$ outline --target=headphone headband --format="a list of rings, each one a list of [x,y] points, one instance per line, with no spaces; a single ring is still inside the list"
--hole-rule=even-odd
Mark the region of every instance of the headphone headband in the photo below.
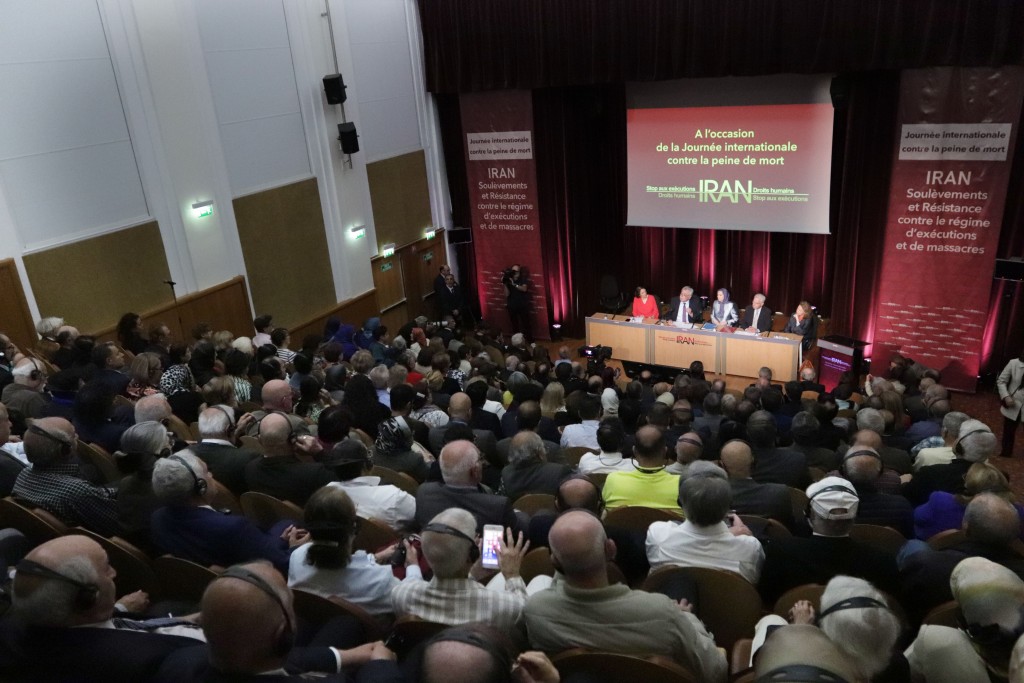
[[[265,579],[243,567],[235,566],[229,568],[215,578],[214,581],[229,578],[238,579],[256,587],[273,600],[280,610],[284,619],[285,627],[280,640],[276,645],[276,653],[282,657],[288,654],[294,643],[294,630],[288,610],[283,599]]]
[[[431,523],[424,526],[422,532],[432,532],[452,536],[466,540],[470,543],[470,558],[474,563],[479,556],[479,549],[476,540],[458,529],[446,524],[440,523]]]
[[[99,589],[97,585],[83,582],[51,569],[32,560],[22,559],[16,566],[16,573],[65,583],[75,587],[77,591],[75,598],[75,607],[81,611],[87,610],[94,606],[98,597]]]
[[[780,680],[795,683],[848,683],[844,678],[832,672],[814,665],[792,664],[778,667],[757,678],[755,683],[769,683],[773,681]]]
[[[198,496],[202,496],[206,493],[208,486],[208,482],[204,479],[200,479],[193,469],[185,459],[176,454],[168,456],[168,458],[181,464],[189,473],[193,480],[193,493]]]
[[[871,608],[889,609],[886,604],[876,599],[865,596],[855,596],[837,602],[820,613],[817,618],[819,622],[824,617],[839,611],[850,609]]]

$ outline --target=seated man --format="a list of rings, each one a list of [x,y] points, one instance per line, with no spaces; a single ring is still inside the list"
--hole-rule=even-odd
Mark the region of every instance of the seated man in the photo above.
[[[875,449],[858,446],[846,452],[841,465],[841,472],[855,487],[859,500],[858,510],[856,519],[857,523],[892,527],[908,538],[914,537],[914,508],[903,496],[881,492],[876,486],[883,470],[883,466],[881,458]]]
[[[515,414],[516,434],[527,431],[539,433],[542,417],[539,401],[525,401],[520,403]],[[553,462],[563,462],[559,445],[559,443],[544,439],[543,441],[548,461]],[[496,447],[500,462],[508,462],[508,454],[512,439],[511,436],[498,441]]]
[[[313,436],[306,434],[300,435],[295,432],[288,416],[281,413],[268,413],[261,421],[258,428],[258,437],[263,450],[263,457],[251,461],[246,465],[245,478],[249,490],[264,493],[303,506],[313,492],[332,481],[331,473],[321,464],[313,461],[310,457],[323,449]]]
[[[610,510],[620,507],[637,506],[678,510],[677,494],[679,476],[666,472],[666,447],[662,430],[654,426],[646,425],[637,430],[633,450],[634,462],[637,468],[631,472],[624,471],[614,472],[608,475],[602,493],[606,507]]]
[[[806,512],[813,536],[806,538],[795,537],[775,539],[765,547],[766,557],[759,585],[760,591],[767,604],[772,604],[788,589],[808,583],[826,584],[834,575],[843,574],[863,578],[883,590],[892,593],[896,587],[896,563],[894,554],[851,539],[849,535],[856,518],[859,500],[853,485],[845,479],[829,476],[811,485],[805,492],[809,500]]]
[[[751,306],[746,308],[737,325],[740,328],[752,332],[757,332],[761,333],[770,331],[772,328],[772,311],[764,307],[766,297],[759,293],[754,295]]]
[[[17,412],[26,418],[40,417],[42,409],[49,401],[48,395],[44,393],[48,378],[46,371],[36,359],[26,357],[16,363],[11,370],[13,382],[4,387],[0,399],[11,410]]]
[[[308,541],[308,533],[295,527],[285,520],[265,533],[245,516],[220,513],[211,507],[216,491],[213,479],[204,462],[187,450],[157,461],[152,474],[153,492],[165,505],[153,512],[151,519],[151,533],[154,544],[164,552],[208,566],[213,565],[225,566],[255,559],[264,559],[270,562],[283,574],[287,574],[291,550]]]
[[[514,501],[520,496],[529,493],[544,493],[554,495],[561,481],[570,474],[571,470],[567,465],[547,462],[546,451],[543,441],[538,434],[525,430],[513,437],[509,454],[509,465],[502,470],[502,480],[500,492]]]
[[[557,519],[549,535],[552,563],[564,578],[531,597],[526,606],[525,615],[531,646],[549,653],[555,653],[574,647],[637,655],[665,655],[689,669],[697,680],[713,683],[725,682],[728,673],[726,659],[717,649],[713,639],[696,616],[664,595],[634,590],[623,584],[609,585],[606,562],[615,555],[615,544],[608,540],[599,519],[587,511],[571,510]]]
[[[161,683],[173,683],[178,681],[276,683],[314,679],[339,683],[349,680],[342,672],[342,667],[360,667],[360,680],[399,680],[393,656],[380,641],[359,645],[364,639],[361,629],[354,619],[343,619],[330,622],[315,638],[316,644],[329,640],[331,646],[294,647],[297,625],[292,594],[281,575],[267,564],[256,562],[231,567],[209,584],[202,598],[200,618],[206,645],[179,650],[164,661],[155,680]]]
[[[73,425],[63,418],[52,417],[34,420],[27,429],[24,440],[25,454],[32,466],[19,472],[12,491],[13,495],[52,513],[69,526],[81,525],[92,531],[105,536],[117,535],[121,531],[117,519],[116,489],[94,486],[81,477],[75,454],[77,439]]]
[[[336,444],[322,459],[323,465],[331,471],[337,480],[328,485],[344,490],[355,504],[358,516],[364,519],[376,519],[399,531],[412,527],[415,519],[416,503],[414,496],[390,484],[382,484],[380,477],[370,475],[373,463],[366,446],[358,440],[344,439]]]
[[[235,446],[236,433],[245,431],[247,420],[243,420],[239,428],[235,426],[235,409],[225,405],[219,405],[206,408],[200,413],[198,423],[201,439],[189,449],[198,457],[206,463],[213,477],[229,489],[236,497],[249,490],[245,481],[245,468],[248,463],[260,457],[259,452]]]
[[[480,528],[487,524],[498,524],[505,527],[518,528],[518,523],[509,497],[494,494],[482,486],[483,460],[481,453],[472,442],[465,440],[456,440],[443,447],[438,460],[443,482],[427,482],[419,486],[416,495],[416,524],[422,527],[440,512],[452,507],[464,508],[474,515]]]
[[[696,432],[688,432],[679,436],[674,445],[675,461],[666,467],[666,472],[679,475],[683,478],[688,477],[690,465],[700,459],[703,452],[703,438]]]
[[[925,445],[922,449],[920,443],[910,450],[914,457],[913,468],[915,473],[924,467],[932,465],[945,464],[952,462],[955,457],[953,447],[959,436],[960,426],[970,418],[966,413],[951,411],[944,416],[939,436],[937,441],[942,443],[931,445]]]
[[[818,627],[808,624],[795,624],[782,627],[768,635],[761,649],[757,652],[755,673],[758,681],[777,681],[782,682],[811,680],[818,681],[852,682],[858,680],[855,666],[834,643]]]
[[[747,419],[746,430],[755,460],[752,476],[754,480],[763,483],[777,483],[796,488],[804,488],[809,482],[806,457],[803,453],[788,447],[780,447],[776,446],[778,432],[774,417],[768,411],[758,410]]]
[[[286,415],[294,433],[298,435],[309,435],[309,427],[302,418],[292,413],[293,407],[293,394],[292,389],[288,383],[282,379],[270,379],[263,384],[260,393],[263,409],[251,412],[254,421],[247,426],[246,435],[259,437],[262,431],[261,426],[263,418],[272,413],[279,412]]]
[[[561,448],[583,447],[595,450],[600,449],[596,436],[602,413],[600,397],[588,394],[579,401],[579,415],[582,423],[566,425],[563,430],[560,442]]]
[[[749,445],[739,440],[733,440],[723,446],[721,452],[721,461],[723,469],[727,472],[732,493],[732,509],[739,514],[757,515],[774,519],[792,529],[794,524],[791,499],[788,487],[782,484],[770,483],[759,483],[750,478],[753,465],[753,456]]]
[[[946,465],[932,465],[921,469],[903,487],[902,493],[913,505],[917,506],[925,503],[933,491],[959,492],[963,489],[964,477],[971,464],[984,461],[998,450],[997,439],[988,426],[981,421],[972,419],[964,422],[961,426],[958,438],[953,448],[955,459]]]
[[[679,487],[679,503],[687,519],[682,522],[654,522],[649,527],[646,540],[647,556],[652,570],[667,566],[718,568],[738,574],[754,585],[758,582],[765,555],[760,543],[743,523],[738,515],[730,514],[731,490],[724,471],[717,469],[682,480]]]
[[[68,535],[46,542],[29,552],[18,565],[12,591],[13,606],[0,623],[0,679],[25,681],[150,681],[162,661],[170,652],[196,644],[203,637],[198,627],[185,618],[176,624],[168,624],[163,620],[144,622],[115,618],[115,573],[102,546],[85,535]],[[122,598],[120,607],[140,612],[148,606],[148,595],[138,592]]]
[[[694,289],[689,286],[684,286],[680,291],[680,295],[671,299],[669,308],[661,318],[672,321],[679,325],[694,323],[703,321],[702,315],[703,307],[701,299],[693,297]]]
[[[520,533],[515,542],[511,529],[506,529],[506,539],[500,540],[499,567],[504,580],[504,591],[492,591],[468,576],[480,554],[476,518],[466,510],[450,508],[433,517],[421,531],[422,553],[435,574],[430,582],[413,579],[404,581],[391,592],[396,617],[412,615],[428,621],[453,625],[474,622],[486,622],[508,633],[519,625],[526,598],[526,587],[518,572],[523,558],[530,545]]]

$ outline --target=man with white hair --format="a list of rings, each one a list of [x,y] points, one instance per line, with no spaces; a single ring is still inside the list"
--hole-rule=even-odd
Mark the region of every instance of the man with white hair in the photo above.
[[[420,485],[416,493],[416,522],[421,526],[425,525],[435,516],[448,508],[457,507],[467,510],[474,515],[480,528],[487,524],[497,524],[511,528],[518,528],[516,517],[508,497],[492,493],[481,485],[484,459],[479,449],[469,440],[455,440],[442,447],[438,461],[444,482],[427,482]]]
[[[949,579],[949,587],[963,617],[963,629],[924,624],[905,654],[915,678],[933,683],[956,683],[994,680],[991,675],[1006,677],[1011,649],[1024,631],[1024,583],[1018,575],[1006,568],[981,557],[971,557],[958,562]]]
[[[600,520],[589,511],[573,509],[563,513],[554,523],[549,534],[552,564],[563,577],[549,588],[533,595],[529,600],[524,614],[532,647],[547,652],[557,652],[573,647],[635,655],[661,655],[670,657],[690,670],[696,680],[712,683],[723,683],[727,678],[727,663],[724,655],[718,651],[711,635],[685,602],[677,603],[666,595],[631,589],[623,584],[609,584],[607,562],[615,556],[616,544],[608,539]]]
[[[152,513],[151,534],[154,544],[163,552],[194,561],[205,566],[216,565],[224,566],[255,559],[269,560],[282,574],[287,574],[291,550],[308,541],[308,533],[284,520],[265,533],[243,515],[224,514],[212,508],[217,489],[205,463],[189,451],[185,450],[157,461],[154,467],[152,481],[154,495],[165,505]]]
[[[747,331],[761,333],[770,331],[772,328],[772,311],[764,306],[766,299],[764,294],[758,293],[754,295],[751,305],[745,309],[743,314],[737,324],[738,327]]]
[[[404,581],[391,592],[396,617],[412,615],[428,621],[453,625],[475,622],[489,623],[505,632],[512,632],[519,624],[527,596],[525,584],[519,573],[523,557],[529,548],[521,533],[514,537],[512,530],[506,528],[505,537],[499,540],[498,556],[499,570],[504,578],[504,591],[489,590],[472,578],[467,578],[480,554],[477,520],[469,511],[450,507],[432,518],[421,530],[422,553],[435,574],[429,583],[414,577]]]
[[[200,413],[198,422],[200,441],[189,448],[195,455],[205,462],[214,478],[228,488],[236,497],[249,490],[245,480],[245,468],[248,463],[260,457],[258,452],[236,446],[236,435],[245,431],[251,416],[243,417],[238,426],[235,425],[235,409],[225,405],[217,405],[207,408]]]
[[[60,349],[60,345],[57,340],[58,331],[64,324],[63,318],[57,317],[46,317],[37,322],[35,327],[40,339],[35,343],[34,351],[51,362],[54,355]]]
[[[675,460],[666,467],[665,471],[671,474],[676,474],[685,479],[689,473],[690,465],[701,459],[704,447],[703,440],[699,433],[691,431],[679,436],[674,446]]]
[[[712,465],[710,470],[680,480],[678,502],[686,517],[684,522],[653,522],[648,529],[646,541],[646,552],[652,570],[667,566],[716,568],[739,574],[752,584],[758,583],[765,556],[761,544],[736,514],[730,514],[731,490],[725,471]]]
[[[668,309],[662,319],[674,321],[678,326],[702,321],[701,315],[703,310],[702,300],[693,297],[694,291],[689,285],[681,288],[679,296],[672,298]]]
[[[532,431],[521,431],[512,438],[509,449],[509,463],[502,471],[501,488],[499,492],[513,500],[526,493],[541,493],[553,495],[557,492],[560,482],[572,472],[568,465],[548,462],[546,449],[543,441],[539,435]]]
[[[44,392],[48,377],[45,367],[36,359],[25,357],[12,368],[13,382],[4,388],[0,398],[10,411],[16,411],[25,418],[32,418],[39,417],[43,409],[50,400]]]
[[[388,386],[390,375],[388,368],[382,365],[376,365],[370,369],[367,375],[373,384],[377,394],[378,400],[380,403],[390,409],[391,405]]]
[[[996,437],[988,426],[979,420],[971,419],[962,423],[957,440],[953,446],[954,460],[947,464],[922,467],[902,489],[903,495],[915,506],[924,504],[932,492],[943,491],[954,493],[961,491],[964,485],[964,477],[972,464],[985,461],[998,450],[998,442]]]
[[[815,391],[822,395],[826,391],[824,386],[816,381],[817,377],[815,369],[809,366],[804,366],[800,372],[800,391]]]
[[[859,500],[856,490],[850,481],[830,475],[806,488],[808,503],[805,514],[813,536],[775,539],[765,547],[766,557],[759,586],[760,591],[767,604],[772,604],[786,591],[796,586],[811,583],[825,584],[834,576],[844,574],[861,577],[889,592],[894,592],[896,585],[896,562],[894,553],[884,551],[850,538],[850,532],[856,520]]]
[[[158,393],[141,398],[135,403],[134,410],[135,422],[155,421],[160,422],[169,419],[173,413],[172,409],[164,394]]]
[[[930,465],[947,464],[954,460],[953,446],[958,438],[961,425],[971,418],[964,412],[952,411],[943,416],[940,434],[935,439],[937,443],[930,443],[932,439],[925,439],[923,448],[918,448],[919,444],[910,450],[914,458],[913,467],[915,472]]]

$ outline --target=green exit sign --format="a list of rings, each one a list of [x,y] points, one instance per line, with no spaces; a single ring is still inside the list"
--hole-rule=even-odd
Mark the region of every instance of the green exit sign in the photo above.
[[[390,261],[386,261],[381,264],[380,271],[382,272],[386,272],[392,269],[394,264]]]

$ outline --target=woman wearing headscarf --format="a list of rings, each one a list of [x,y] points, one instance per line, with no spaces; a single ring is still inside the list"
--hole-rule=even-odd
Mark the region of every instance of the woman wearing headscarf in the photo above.
[[[601,398],[602,409],[604,417],[614,416],[618,417],[619,401],[619,396],[615,389],[611,388],[605,388],[602,393]]]
[[[428,466],[422,455],[413,449],[413,435],[410,427],[403,417],[391,417],[380,424],[375,444],[374,464],[396,471],[403,472],[420,482],[424,481],[428,472]]]
[[[355,329],[353,325],[342,323],[334,339],[341,344],[343,349],[342,354],[344,360],[350,360],[352,355],[359,350],[354,341]]]
[[[738,313],[734,305],[730,300],[730,293],[726,288],[720,288],[716,294],[716,300],[712,307],[711,322],[720,328],[726,326],[732,326],[738,321]]]
[[[375,439],[378,434],[378,427],[380,423],[390,417],[390,410],[379,402],[376,390],[371,380],[364,375],[355,374],[347,382],[345,386],[345,394],[341,404],[349,409],[353,416],[353,427],[360,429]]]

